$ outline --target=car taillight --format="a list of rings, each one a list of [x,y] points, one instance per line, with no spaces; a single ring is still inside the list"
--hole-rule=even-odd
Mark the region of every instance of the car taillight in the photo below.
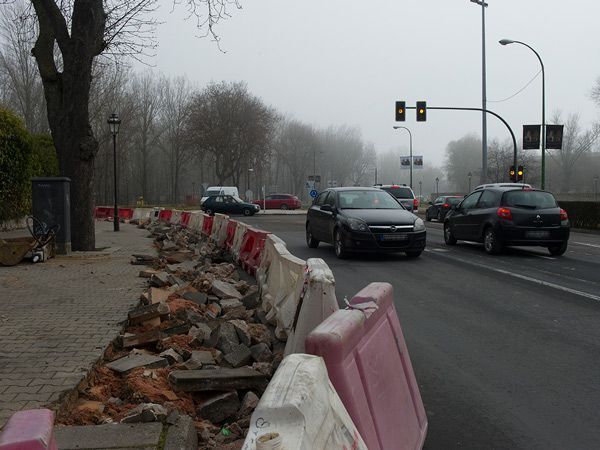
[[[418,208],[419,204],[419,201],[416,197],[413,201],[413,204],[414,208]]]
[[[508,220],[512,220],[512,214],[510,209],[506,208],[500,208],[497,210],[497,214],[500,218]]]
[[[446,203],[442,205],[444,209],[445,208],[448,208],[450,206],[448,205],[450,204]]]
[[[568,220],[568,216],[567,212],[563,209],[560,209],[560,218],[561,222],[566,221]]]

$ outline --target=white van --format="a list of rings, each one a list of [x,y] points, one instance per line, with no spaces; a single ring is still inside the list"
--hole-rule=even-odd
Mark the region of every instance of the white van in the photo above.
[[[210,196],[223,195],[230,195],[234,197],[239,197],[238,188],[233,186],[214,186],[207,188],[201,200],[200,205]]]

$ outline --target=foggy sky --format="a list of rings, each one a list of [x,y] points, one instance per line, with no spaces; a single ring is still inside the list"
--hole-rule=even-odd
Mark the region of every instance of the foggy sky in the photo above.
[[[163,6],[157,14],[165,22],[158,30],[159,49],[152,63],[166,75],[185,75],[200,88],[211,80],[246,81],[250,90],[283,113],[320,127],[339,124],[355,125],[361,128],[365,140],[373,142],[379,151],[408,144],[408,135],[402,131],[394,131],[394,101],[404,100],[413,105],[418,100],[426,100],[430,106],[481,106],[481,7],[467,0],[240,0],[244,9],[232,11],[233,17],[217,25],[224,54],[208,39],[197,38],[193,22],[184,20],[184,10]],[[600,39],[596,38],[600,4],[590,0],[571,2],[552,0],[488,0],[486,19],[488,100],[498,100],[510,96],[524,86],[540,69],[536,56],[522,45],[499,46],[498,39],[507,38],[527,42],[539,52],[546,66],[547,117],[560,108],[566,114],[579,111],[584,128],[599,118],[599,112],[588,97],[594,81],[600,74]],[[416,123],[413,111],[408,111],[405,125],[413,131],[415,154],[424,154],[426,163],[442,164],[446,143],[469,133],[481,134],[481,114],[474,112],[429,111],[427,123]],[[510,101],[488,104],[488,108],[502,115],[512,126],[518,139],[523,124],[541,123],[541,75],[526,90]],[[495,118],[488,118],[488,138],[508,139],[508,132]]]

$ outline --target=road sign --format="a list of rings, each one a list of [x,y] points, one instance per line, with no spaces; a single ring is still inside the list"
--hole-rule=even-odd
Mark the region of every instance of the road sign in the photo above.
[[[313,175],[309,175],[307,179],[309,180],[307,181],[315,181],[315,176]]]
[[[413,159],[413,165],[414,169],[423,169],[423,156],[414,156]]]
[[[321,176],[319,175],[315,175],[315,182],[316,182],[320,183],[321,181]]]
[[[410,156],[402,156],[400,157],[401,169],[410,169],[411,167],[411,160]]]
[[[546,149],[562,149],[563,131],[563,125],[546,125]]]
[[[523,150],[532,149],[540,149],[540,133],[541,125],[523,125]]]
[[[311,190],[309,194],[311,198],[316,198],[318,195],[318,191],[314,189],[312,190]]]
[[[338,184],[337,180],[328,180],[327,184],[329,188],[336,187],[338,186]]]

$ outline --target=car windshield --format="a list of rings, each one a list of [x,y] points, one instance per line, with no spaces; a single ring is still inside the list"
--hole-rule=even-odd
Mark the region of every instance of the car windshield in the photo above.
[[[406,187],[394,186],[396,187],[387,187],[381,188],[384,190],[390,193],[395,197],[401,199],[411,199],[413,198],[413,194],[410,188]]]
[[[244,201],[238,197],[232,197],[233,200],[237,203],[244,203]]]
[[[464,199],[461,197],[449,197],[445,199],[445,202],[451,205],[456,205],[462,201]]]
[[[504,205],[507,206],[519,207],[533,209],[545,209],[558,207],[556,201],[553,195],[547,192],[520,190],[506,192],[504,195]]]
[[[405,209],[386,192],[374,190],[372,191],[360,191],[343,191],[339,192],[339,205],[341,209]]]

